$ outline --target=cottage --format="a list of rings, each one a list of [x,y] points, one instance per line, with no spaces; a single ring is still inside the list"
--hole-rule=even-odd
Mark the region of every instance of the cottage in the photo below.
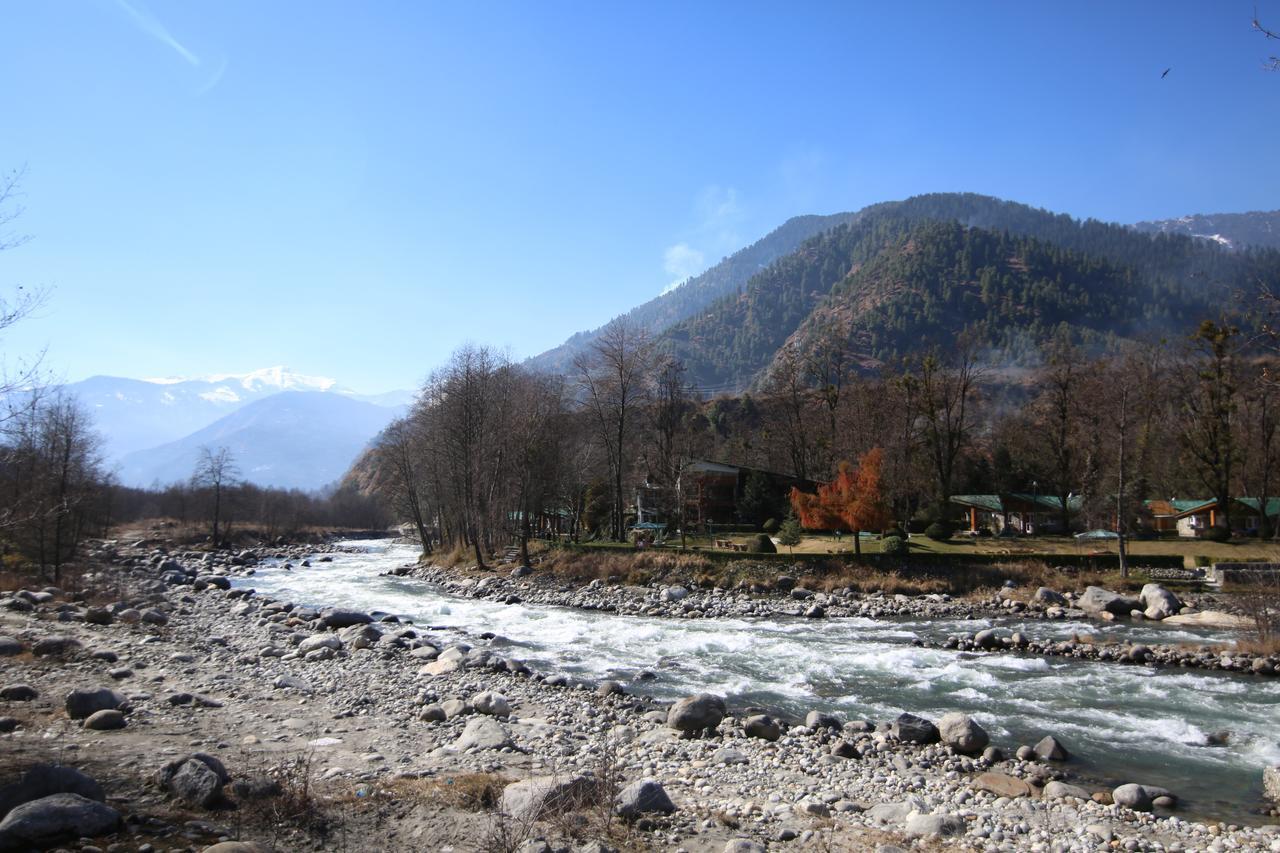
[[[1217,499],[1175,499],[1144,501],[1145,505],[1151,516],[1153,529],[1158,533],[1176,533],[1180,537],[1197,538],[1203,535],[1205,530],[1223,522]],[[1263,500],[1258,498],[1241,497],[1231,500],[1230,519],[1233,530],[1244,535],[1257,536],[1262,528],[1262,512]],[[1280,498],[1267,498],[1265,511],[1273,529],[1280,512]]]
[[[965,514],[969,532],[975,534],[985,529],[1001,535],[1061,532],[1062,500],[1054,495],[1019,493],[1008,494],[962,495],[951,496],[951,503],[961,507]],[[1072,513],[1078,513],[1083,505],[1081,496],[1071,495],[1068,500],[1068,510]]]
[[[788,495],[793,485],[809,491],[817,487],[815,482],[776,472],[703,460],[692,460],[684,469],[672,495],[670,487],[664,488],[649,480],[636,491],[635,502],[637,524],[675,523],[678,519],[667,517],[672,507],[683,501],[685,527],[692,529],[717,524],[754,524],[766,520],[756,515],[779,515],[785,513]]]

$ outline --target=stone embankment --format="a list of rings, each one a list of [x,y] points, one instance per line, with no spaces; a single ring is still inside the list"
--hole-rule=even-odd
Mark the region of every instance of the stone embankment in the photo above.
[[[959,850],[1280,850],[1277,826],[1245,827],[1187,820],[1179,815],[1176,795],[1149,778],[1101,791],[1073,776],[1070,746],[1048,732],[1036,744],[995,744],[977,722],[959,713],[931,721],[906,713],[890,720],[843,720],[819,708],[793,724],[760,709],[730,707],[722,697],[701,693],[667,705],[629,695],[625,684],[581,684],[554,672],[536,672],[504,651],[484,625],[464,633],[422,629],[395,617],[339,609],[309,610],[227,582],[267,555],[304,562],[325,559],[313,550],[212,557],[104,547],[81,593],[37,587],[0,595],[0,648],[7,656],[0,693],[5,782],[0,788],[0,849],[61,848],[94,851],[204,850],[213,853],[306,849],[592,851],[631,849],[714,851],[906,849],[921,844]],[[466,808],[455,792],[475,778],[491,780],[500,795]]]

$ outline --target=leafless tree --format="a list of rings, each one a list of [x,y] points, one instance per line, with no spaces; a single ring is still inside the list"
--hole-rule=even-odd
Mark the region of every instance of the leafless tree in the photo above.
[[[238,484],[240,473],[231,451],[226,447],[211,448],[206,446],[201,448],[199,457],[191,478],[193,488],[208,492],[210,499],[211,546],[215,548],[220,548],[230,522],[226,521],[226,498],[228,491]]]
[[[529,544],[533,523],[546,510],[553,496],[564,445],[565,396],[563,378],[541,375],[518,369],[513,373],[511,394],[513,403],[508,440],[511,444],[511,488],[521,565],[530,565]]]
[[[1265,26],[1261,23],[1255,10],[1254,16],[1252,20],[1252,27],[1255,31],[1261,33],[1266,40],[1280,40],[1280,33]],[[1265,63],[1265,67],[1274,71],[1280,71],[1280,56],[1272,55],[1267,58]]]
[[[809,479],[814,472],[813,459],[814,452],[809,423],[814,395],[808,381],[803,360],[794,345],[789,344],[780,351],[766,386],[766,392],[773,398],[775,405],[771,410],[778,415],[774,419],[785,442],[792,472],[801,479]]]
[[[376,464],[380,474],[378,486],[396,512],[413,523],[424,555],[432,555],[432,537],[426,508],[428,480],[427,459],[428,451],[420,431],[421,421],[408,416],[395,421],[382,433],[374,450]]]
[[[920,359],[917,373],[904,378],[916,407],[913,419],[918,440],[925,450],[933,467],[939,516],[946,517],[950,511],[949,503],[955,481],[957,463],[969,440],[974,424],[973,408],[979,385],[986,374],[972,347],[962,341],[949,359],[945,359],[936,352]]]
[[[1227,322],[1204,321],[1191,340],[1192,350],[1185,363],[1182,393],[1183,413],[1180,437],[1182,448],[1194,465],[1201,481],[1218,502],[1218,524],[1230,530],[1230,497],[1238,451],[1235,430],[1235,422],[1238,404],[1238,382],[1236,353],[1239,331]]]
[[[682,548],[686,543],[686,503],[683,491],[685,473],[692,459],[692,436],[688,421],[696,408],[691,389],[685,380],[685,367],[678,359],[667,358],[658,366],[654,398],[649,410],[652,453],[650,475],[663,498],[665,514],[680,529]]]
[[[41,367],[44,353],[39,353],[11,365],[0,359],[0,429],[10,420],[35,407],[39,400],[43,385]],[[19,202],[21,182],[26,169],[16,169],[0,175],[0,252],[16,248],[26,242],[30,237],[13,231],[12,225],[24,212]],[[0,333],[29,316],[46,302],[47,291],[16,285],[12,297],[0,296]]]
[[[646,330],[635,325],[624,316],[614,320],[603,329],[588,351],[575,359],[575,369],[586,407],[596,427],[597,439],[604,449],[609,469],[612,493],[611,533],[614,541],[623,541],[625,534],[625,500],[624,485],[631,461],[631,440],[638,424],[637,411],[648,401],[651,392],[653,347]]]

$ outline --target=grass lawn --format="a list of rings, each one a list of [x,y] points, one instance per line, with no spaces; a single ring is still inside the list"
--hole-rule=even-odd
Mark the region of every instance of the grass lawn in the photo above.
[[[1115,554],[1118,548],[1114,541],[1099,540],[1080,542],[1071,537],[1035,537],[1011,539],[957,537],[946,543],[935,542],[920,534],[909,539],[912,554],[972,554],[1020,556]],[[1216,561],[1263,559],[1280,562],[1280,543],[1247,539],[1227,543],[1219,543],[1193,539],[1130,540],[1127,547],[1131,556],[1204,556]],[[806,535],[794,549],[794,553],[816,553],[853,554],[852,536],[844,535],[838,541],[834,535]],[[864,537],[861,543],[862,553],[880,553],[880,540]],[[711,549],[713,542],[706,537],[689,537],[689,544]],[[743,543],[749,542],[753,538],[747,534],[717,537]],[[786,554],[792,549],[778,545],[779,553]],[[678,547],[677,539],[667,543]]]

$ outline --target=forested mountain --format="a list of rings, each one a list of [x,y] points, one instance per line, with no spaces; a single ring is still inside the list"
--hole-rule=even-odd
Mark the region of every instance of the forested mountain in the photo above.
[[[807,239],[858,218],[862,213],[840,213],[829,215],[806,215],[794,217],[764,237],[675,288],[631,310],[623,316],[653,334],[660,333],[684,319],[694,316],[721,297],[734,293],[754,275],[779,258],[791,253]],[[563,344],[529,359],[527,364],[534,369],[563,373],[570,369],[575,356],[586,349],[601,331],[597,329],[576,334]]]
[[[1187,235],[1214,241],[1231,248],[1256,247],[1280,249],[1280,211],[1253,211],[1255,212],[1182,216],[1181,218],[1134,223],[1133,228],[1146,233],[1167,233]]]
[[[1122,226],[1064,216],[975,194],[936,194],[868,207],[850,222],[804,242],[799,249],[753,276],[740,291],[722,298],[697,315],[675,325],[662,335],[661,344],[684,361],[691,381],[705,392],[736,391],[757,383],[788,339],[806,349],[821,335],[836,335],[864,366],[952,343],[957,333],[968,326],[981,342],[1009,358],[1039,343],[1059,325],[1068,325],[1084,343],[1119,337],[1186,333],[1201,319],[1229,309],[1237,294],[1280,275],[1280,252],[1236,251],[1179,234],[1147,235]]]

